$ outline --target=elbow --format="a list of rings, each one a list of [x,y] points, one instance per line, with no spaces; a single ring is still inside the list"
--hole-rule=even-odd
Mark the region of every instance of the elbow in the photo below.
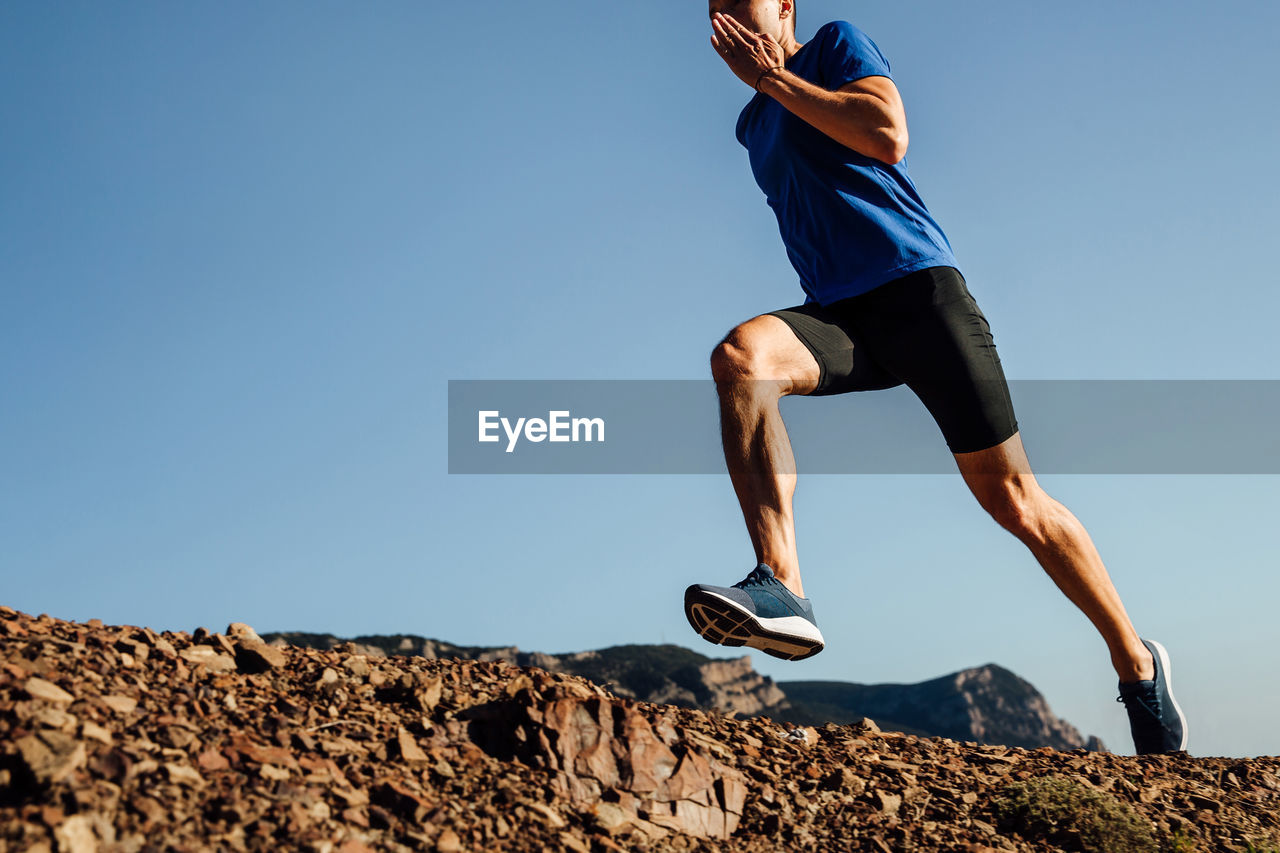
[[[881,155],[879,159],[890,165],[894,165],[900,162],[906,155],[908,144],[908,134],[905,128],[890,127],[886,129],[883,135]]]

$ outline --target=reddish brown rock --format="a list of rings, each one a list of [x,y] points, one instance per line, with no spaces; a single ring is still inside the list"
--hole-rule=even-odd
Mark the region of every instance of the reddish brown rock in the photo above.
[[[94,740],[104,744],[110,745],[113,741],[111,733],[108,729],[90,721],[85,721],[81,724],[80,737]]]
[[[98,840],[94,832],[91,820],[87,815],[74,815],[59,824],[54,830],[54,836],[57,841],[59,853],[95,853],[98,849]]]
[[[465,848],[456,832],[451,829],[446,828],[440,834],[437,840],[435,849],[440,853],[462,853]]]
[[[229,624],[224,634],[234,642],[239,641],[262,642],[262,638],[258,634],[252,627],[245,623],[239,622],[235,622]]]
[[[431,803],[424,797],[410,788],[406,783],[388,779],[373,788],[370,793],[371,802],[386,809],[395,814],[419,823],[431,810]]]
[[[166,762],[163,766],[170,781],[184,785],[202,786],[205,782],[202,776],[193,768],[188,765],[172,762]]]
[[[201,666],[211,673],[228,671],[236,668],[233,648],[227,654],[209,645],[192,645],[178,651],[179,657],[191,664],[197,666]]]
[[[200,753],[197,759],[197,763],[200,770],[206,773],[231,769],[230,763],[222,753],[213,749],[209,749]]]
[[[14,743],[25,768],[38,783],[47,786],[61,781],[86,763],[86,749],[84,743],[69,735],[55,730],[42,730],[37,733],[18,738]]]
[[[398,727],[396,735],[396,746],[401,759],[407,762],[424,762],[428,760],[428,756],[421,748],[412,734],[403,727]]]
[[[364,843],[356,839],[349,839],[338,848],[337,853],[376,853],[373,849]]]
[[[137,706],[138,700],[130,696],[114,694],[111,694],[100,697],[100,701],[113,711],[120,714],[127,714],[132,712]]]
[[[274,669],[283,668],[287,663],[287,657],[281,649],[268,645],[259,640],[246,639],[242,638],[235,643],[233,653],[236,666],[241,672],[252,673],[261,673]]]

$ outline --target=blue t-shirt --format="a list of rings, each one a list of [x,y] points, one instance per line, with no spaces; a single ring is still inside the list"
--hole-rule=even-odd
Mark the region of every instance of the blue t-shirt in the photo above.
[[[893,279],[930,266],[957,266],[949,242],[908,177],[905,159],[892,166],[848,148],[797,117],[769,95],[756,94],[739,115],[736,137],[748,150],[752,172],[777,217],[781,235],[808,302],[826,304],[870,290]],[[829,91],[866,76],[891,76],[889,63],[867,35],[848,22],[837,21],[825,25],[787,61],[787,70]]]

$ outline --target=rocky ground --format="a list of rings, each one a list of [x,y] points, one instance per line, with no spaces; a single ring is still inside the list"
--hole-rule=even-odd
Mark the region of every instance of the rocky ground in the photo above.
[[[561,654],[523,651],[514,646],[463,646],[411,634],[368,635],[351,638],[297,631],[262,633],[262,638],[272,645],[295,645],[329,650],[339,647],[374,658],[397,655],[496,661],[584,677],[620,697],[740,716],[767,716],[807,725],[848,724],[870,716],[884,729],[916,735],[1009,746],[1104,750],[1105,746],[1097,737],[1087,737],[1052,712],[1045,697],[1024,679],[992,662],[916,683],[862,684],[842,681],[776,682],[754,670],[750,656],[718,660],[674,644],[651,645],[635,644]]]
[[[276,850],[597,851],[961,850],[1274,850],[1280,842],[1280,758],[1232,759],[1179,755],[1137,758],[1085,751],[1026,750],[879,731],[873,722],[805,729],[767,718],[742,719],[618,697],[582,678],[508,663],[394,656],[373,658],[343,647],[327,650],[267,646],[248,626],[233,623],[224,633],[172,632],[34,617],[0,606],[0,851]]]

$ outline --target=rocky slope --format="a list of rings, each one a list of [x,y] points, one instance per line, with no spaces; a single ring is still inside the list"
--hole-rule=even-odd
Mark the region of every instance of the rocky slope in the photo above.
[[[624,697],[736,715],[781,715],[803,724],[848,723],[867,716],[885,722],[895,730],[925,736],[942,736],[987,744],[1036,747],[1104,749],[1100,739],[1083,737],[1077,729],[1055,715],[1044,698],[1029,682],[992,663],[917,684],[861,684],[846,682],[776,682],[754,671],[749,657],[718,661],[676,645],[631,645],[560,655],[521,651],[515,647],[466,647],[412,635],[377,635],[354,638],[351,648],[366,655],[415,654],[431,659],[452,658],[510,663],[582,676]],[[263,634],[269,643],[331,649],[349,641],[327,634],[290,632]]]
[[[567,654],[520,651],[517,647],[467,647],[413,635],[369,635],[347,640],[332,635],[297,632],[272,632],[261,635],[269,644],[307,646],[324,649],[343,646],[368,656],[419,655],[432,660],[449,658],[483,661],[504,661],[513,665],[578,675],[603,686],[621,697],[741,715],[772,713],[788,707],[788,698],[771,679],[754,671],[749,656],[729,660],[713,659],[677,645],[627,645]]]
[[[300,850],[349,853],[371,850],[597,851],[960,850],[1244,850],[1280,842],[1280,758],[1136,757],[1043,748],[1033,751],[881,731],[870,721],[810,728],[767,717],[746,719],[623,698],[579,677],[497,661],[430,660],[420,656],[372,657],[349,648],[272,647],[239,623],[219,634],[197,629],[193,634],[32,617],[0,606],[0,849],[29,851]]]

